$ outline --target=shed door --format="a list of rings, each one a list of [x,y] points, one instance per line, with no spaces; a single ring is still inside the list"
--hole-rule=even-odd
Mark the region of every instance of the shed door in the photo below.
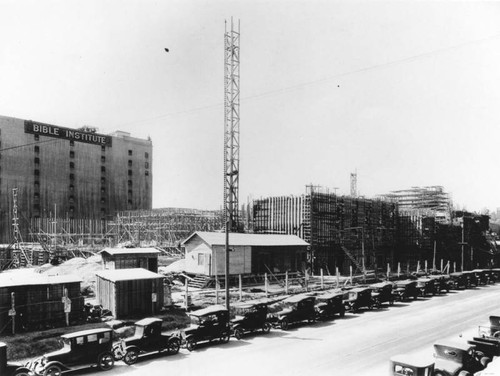
[[[211,271],[211,255],[207,253],[205,253],[204,256],[204,274],[206,275],[210,275]]]

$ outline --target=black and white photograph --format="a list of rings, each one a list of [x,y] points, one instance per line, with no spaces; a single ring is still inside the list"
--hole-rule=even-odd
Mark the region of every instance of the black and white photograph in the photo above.
[[[272,376],[283,375],[348,376],[500,376],[500,5],[500,1],[447,0],[0,0],[0,376],[160,376]]]

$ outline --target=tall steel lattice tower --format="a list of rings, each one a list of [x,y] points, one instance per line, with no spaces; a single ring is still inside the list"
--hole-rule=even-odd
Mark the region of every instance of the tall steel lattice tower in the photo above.
[[[224,79],[224,214],[229,231],[236,232],[241,230],[239,218],[239,177],[240,123],[240,25],[238,20],[238,30],[234,30],[233,20],[231,18],[231,29],[227,31],[227,21],[225,25],[224,44],[224,70],[225,74]]]

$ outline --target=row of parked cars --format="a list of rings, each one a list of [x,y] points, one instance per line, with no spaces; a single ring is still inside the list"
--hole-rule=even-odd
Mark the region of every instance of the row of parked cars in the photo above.
[[[112,369],[115,361],[122,361],[129,365],[136,363],[140,356],[153,353],[177,354],[182,345],[191,352],[201,343],[216,341],[220,343],[229,342],[231,335],[240,340],[246,333],[258,331],[268,333],[273,327],[286,330],[292,325],[301,322],[310,322],[344,316],[346,312],[356,312],[363,308],[368,309],[379,308],[385,303],[392,305],[396,301],[403,301],[429,295],[439,294],[446,291],[489,283],[500,280],[500,269],[493,269],[443,275],[434,275],[392,282],[387,281],[348,289],[303,293],[286,297],[261,299],[234,304],[231,313],[223,306],[215,305],[188,313],[191,321],[189,327],[183,330],[166,333],[162,332],[162,320],[158,318],[146,318],[136,322],[133,336],[113,342],[113,328],[100,328],[72,333],[61,336],[63,349],[46,354],[22,366],[14,365],[7,365],[7,376],[59,376],[65,372],[91,366],[104,370]],[[394,373],[398,375],[431,375],[426,373]]]
[[[489,316],[489,326],[479,326],[478,335],[472,338],[462,342],[448,341],[440,341],[434,344],[434,351],[433,358],[425,359],[410,354],[398,355],[392,357],[390,361],[391,376],[475,376],[498,375],[500,368],[496,359],[493,365],[492,360],[500,356],[500,316]]]

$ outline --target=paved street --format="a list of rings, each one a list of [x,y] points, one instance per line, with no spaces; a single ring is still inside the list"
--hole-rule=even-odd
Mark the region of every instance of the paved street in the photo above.
[[[400,353],[415,352],[432,354],[432,344],[437,340],[455,337],[459,340],[458,333],[464,333],[464,337],[469,337],[476,330],[478,325],[486,323],[490,314],[500,314],[500,284],[442,295],[407,303],[397,303],[393,306],[357,314],[347,314],[345,318],[292,328],[288,331],[274,330],[268,335],[251,335],[240,341],[232,339],[228,344],[201,346],[191,353],[183,348],[177,356],[151,357],[129,367],[118,361],[113,370],[105,373],[110,376],[115,375],[137,376],[142,375],[296,375],[353,375],[382,376],[388,374],[388,361],[391,356]]]

